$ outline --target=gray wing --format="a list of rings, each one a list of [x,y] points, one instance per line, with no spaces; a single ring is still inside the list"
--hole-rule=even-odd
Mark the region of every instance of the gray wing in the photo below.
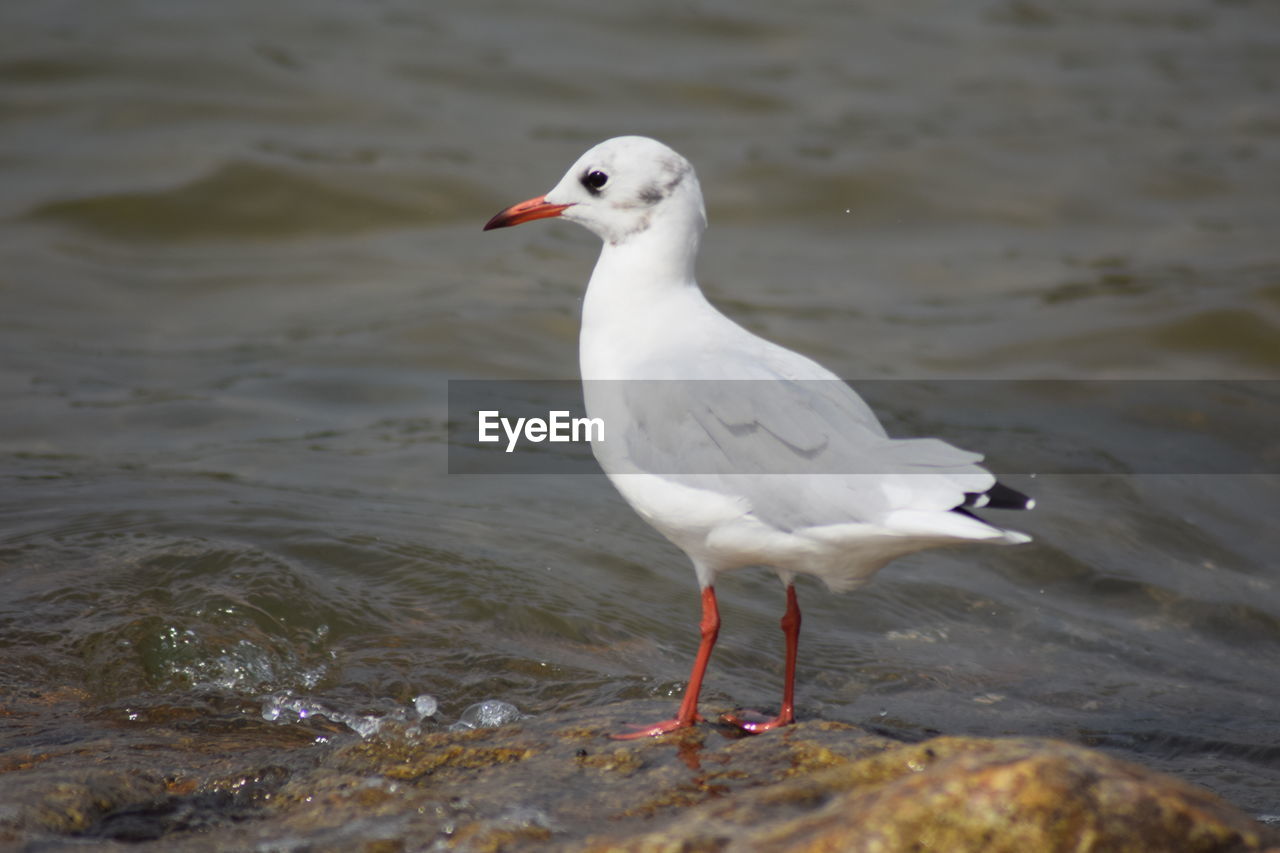
[[[778,378],[755,380],[633,380],[586,388],[589,411],[605,413],[606,440],[596,453],[606,471],[656,474],[683,485],[742,497],[760,520],[782,529],[850,522],[872,522],[897,509],[947,510],[960,504],[966,492],[983,492],[995,482],[993,476],[976,464],[983,458],[935,439],[889,439],[871,409],[848,385],[837,379],[792,379]]]

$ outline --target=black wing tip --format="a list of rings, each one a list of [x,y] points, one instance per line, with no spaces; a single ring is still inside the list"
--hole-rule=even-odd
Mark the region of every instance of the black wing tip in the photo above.
[[[1012,510],[1032,510],[1035,506],[1035,500],[1017,490],[997,482],[993,487],[982,493],[967,493],[961,506],[966,508]]]

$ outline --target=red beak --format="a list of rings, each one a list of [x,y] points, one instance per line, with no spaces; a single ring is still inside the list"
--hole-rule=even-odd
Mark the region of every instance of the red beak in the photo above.
[[[496,214],[484,227],[485,231],[499,228],[508,227],[539,219],[559,216],[565,209],[571,206],[567,204],[549,204],[544,197],[536,197],[509,207]]]

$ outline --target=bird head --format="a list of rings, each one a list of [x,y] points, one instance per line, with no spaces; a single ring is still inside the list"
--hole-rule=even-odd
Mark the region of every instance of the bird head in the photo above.
[[[685,158],[657,140],[639,136],[622,136],[602,142],[582,155],[554,188],[544,195],[512,206],[495,215],[485,226],[485,230],[512,226],[537,219],[558,217],[581,224],[609,244],[618,245],[659,225],[701,231],[706,221],[701,192],[693,167]]]

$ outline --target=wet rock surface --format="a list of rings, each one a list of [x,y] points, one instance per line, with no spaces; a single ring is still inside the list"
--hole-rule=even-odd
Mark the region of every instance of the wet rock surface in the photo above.
[[[615,742],[606,735],[665,710],[645,702],[530,718],[499,728],[444,733],[388,728],[364,741],[320,719],[284,726],[227,714],[220,718],[152,712],[150,719],[119,721],[136,732],[124,750],[108,734],[63,749],[9,756],[0,773],[0,843],[30,850],[95,849],[388,851],[429,849],[631,851],[687,850],[1238,851],[1278,849],[1275,834],[1203,789],[1089,749],[1049,740],[942,737],[908,745],[841,723],[810,721],[765,736],[743,737],[710,723],[659,739]],[[145,744],[135,738],[138,724],[148,726]]]

